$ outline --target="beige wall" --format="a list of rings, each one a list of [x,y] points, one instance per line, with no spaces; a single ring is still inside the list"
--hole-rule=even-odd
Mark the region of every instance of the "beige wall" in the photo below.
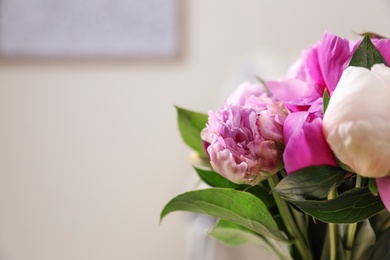
[[[189,221],[187,212],[169,215],[159,226],[159,213],[165,203],[175,195],[191,188],[195,176],[187,159],[189,150],[182,144],[175,123],[174,104],[201,111],[216,107],[230,85],[243,77],[243,66],[261,68],[265,77],[278,75],[286,70],[286,63],[297,56],[301,49],[318,40],[326,29],[344,37],[354,37],[353,31],[371,31],[390,36],[390,5],[387,0],[369,1],[360,0],[336,1],[268,1],[264,0],[224,1],[188,0],[185,9],[185,27],[186,49],[182,59],[170,62],[62,62],[40,63],[30,62],[1,62],[0,70],[0,259],[27,260],[136,259],[185,259]],[[270,66],[259,60],[262,53]],[[274,56],[276,61],[269,61]]]

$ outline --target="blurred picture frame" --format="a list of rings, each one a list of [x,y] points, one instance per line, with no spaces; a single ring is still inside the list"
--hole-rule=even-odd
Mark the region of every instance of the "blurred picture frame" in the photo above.
[[[19,0],[0,0],[0,59],[123,59],[143,60],[148,59],[173,59],[182,55],[183,48],[182,23],[183,2],[179,0],[91,0],[84,1],[74,0],[31,0],[27,1]]]

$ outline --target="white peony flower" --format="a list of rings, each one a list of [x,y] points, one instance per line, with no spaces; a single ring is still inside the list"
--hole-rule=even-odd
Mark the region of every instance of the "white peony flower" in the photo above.
[[[376,64],[370,70],[360,67],[348,67],[344,72],[335,90],[332,95],[323,119],[323,131],[326,139],[336,157],[344,164],[350,167],[353,171],[361,176],[375,178],[386,176],[390,176],[390,68],[382,64]]]

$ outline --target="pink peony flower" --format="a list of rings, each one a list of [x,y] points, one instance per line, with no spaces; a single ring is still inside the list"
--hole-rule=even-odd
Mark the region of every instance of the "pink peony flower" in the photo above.
[[[322,99],[325,89],[331,94],[334,90],[353,53],[356,48],[356,43],[348,41],[330,33],[325,33],[321,41],[311,47],[307,50],[303,52],[301,57],[289,70],[285,79],[281,81],[267,81],[268,86],[275,99],[283,102],[292,113],[287,117],[284,128],[284,133],[286,148],[283,156],[285,166],[287,173],[291,173],[306,167],[318,165],[332,165],[337,166],[334,156],[323,135],[322,128]]]
[[[323,96],[324,90],[327,89],[328,93],[332,93],[334,90],[353,53],[356,48],[356,43],[343,39],[331,33],[325,33],[321,41],[311,47],[303,52],[300,59],[290,68],[284,80],[280,81],[267,81],[267,85],[275,98],[276,99],[283,102],[291,112],[308,110],[311,105]]]
[[[284,146],[283,141],[283,124],[288,112],[284,105],[274,102],[258,89],[263,89],[261,85],[254,86],[249,84],[239,86],[238,90],[229,97],[222,108],[216,112],[209,112],[209,120],[207,126],[202,132],[202,139],[210,144],[207,149],[213,168],[219,173],[231,181],[238,184],[247,184],[254,185],[264,179],[277,172],[283,168],[282,155]]]

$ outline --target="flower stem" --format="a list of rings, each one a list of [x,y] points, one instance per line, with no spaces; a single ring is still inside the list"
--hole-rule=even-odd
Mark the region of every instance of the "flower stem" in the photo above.
[[[345,249],[346,253],[346,260],[350,260],[352,256],[352,249],[354,241],[356,231],[357,227],[357,223],[353,223],[348,226],[347,237]]]
[[[310,250],[305,242],[304,237],[298,228],[296,223],[292,215],[291,211],[287,202],[281,197],[279,193],[273,192],[274,199],[276,204],[278,208],[282,219],[286,227],[288,233],[289,239],[291,239],[293,244],[296,246],[297,250],[301,257],[301,259],[309,260],[313,260]],[[271,189],[275,188],[279,181],[278,177],[276,174],[268,178],[268,180]]]
[[[337,258],[338,237],[338,228],[337,224],[333,223],[329,223],[328,225],[329,229],[330,255],[330,260],[336,260]],[[329,193],[328,198],[330,200],[336,198],[337,194],[337,190],[335,189],[334,189]]]
[[[346,242],[345,248],[346,254],[346,260],[350,260],[352,256],[352,249],[355,237],[355,235],[357,227],[357,223],[353,223],[348,226]],[[361,187],[362,185],[363,179],[361,176],[357,175],[356,176],[356,182],[355,187]]]

